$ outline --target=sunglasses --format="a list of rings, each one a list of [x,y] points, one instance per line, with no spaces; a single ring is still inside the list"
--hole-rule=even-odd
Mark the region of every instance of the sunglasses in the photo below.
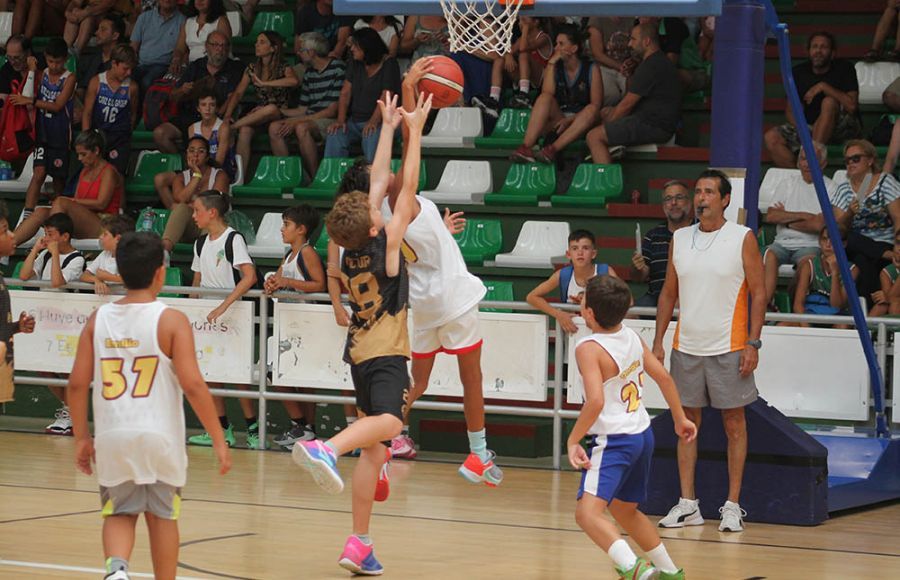
[[[854,164],[859,163],[863,158],[868,157],[868,155],[860,154],[849,156],[844,158],[845,165]]]

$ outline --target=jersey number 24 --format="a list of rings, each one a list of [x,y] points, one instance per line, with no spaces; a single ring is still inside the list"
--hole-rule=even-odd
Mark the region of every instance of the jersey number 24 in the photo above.
[[[644,377],[644,372],[638,372],[638,382],[631,381],[623,386],[620,392],[621,401],[626,404],[626,412],[631,413],[635,412],[640,408],[641,395],[641,391],[643,387]]]

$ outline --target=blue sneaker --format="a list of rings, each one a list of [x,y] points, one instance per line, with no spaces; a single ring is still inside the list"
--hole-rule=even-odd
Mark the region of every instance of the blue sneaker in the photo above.
[[[329,494],[338,494],[343,490],[344,486],[342,479],[336,465],[337,458],[333,452],[319,440],[311,441],[297,441],[292,450],[292,458],[296,464],[309,470],[318,485]]]
[[[351,535],[347,540],[343,551],[338,562],[341,567],[357,575],[368,575],[373,576],[383,574],[384,568],[375,557],[372,543],[368,545],[358,539],[355,535]]]

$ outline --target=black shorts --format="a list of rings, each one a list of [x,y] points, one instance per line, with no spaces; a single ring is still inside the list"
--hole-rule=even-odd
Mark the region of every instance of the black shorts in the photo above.
[[[125,133],[123,134],[106,134],[107,141],[104,155],[109,162],[118,170],[121,175],[126,175],[130,158],[131,144],[131,133]]]
[[[636,116],[630,115],[604,124],[607,136],[608,146],[627,146],[647,144],[661,144],[666,142],[671,138],[673,133],[645,122]]]
[[[408,406],[410,386],[406,357],[400,356],[384,356],[368,360],[356,365],[351,365],[351,374],[356,394],[356,402],[358,409],[367,416],[375,416],[385,414],[393,415],[402,421]]]
[[[34,154],[34,167],[45,167],[46,174],[54,179],[66,180],[68,176],[70,154],[68,148],[48,146],[43,144],[39,144],[35,147]]]

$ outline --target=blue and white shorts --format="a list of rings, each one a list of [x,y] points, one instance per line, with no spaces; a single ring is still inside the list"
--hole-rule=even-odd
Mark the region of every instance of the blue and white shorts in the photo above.
[[[640,503],[646,499],[651,463],[654,447],[654,438],[652,428],[648,427],[644,432],[638,434],[598,435],[592,438],[588,451],[591,467],[582,471],[582,476],[577,498],[580,499],[585,492],[611,503],[613,499],[631,503]]]

